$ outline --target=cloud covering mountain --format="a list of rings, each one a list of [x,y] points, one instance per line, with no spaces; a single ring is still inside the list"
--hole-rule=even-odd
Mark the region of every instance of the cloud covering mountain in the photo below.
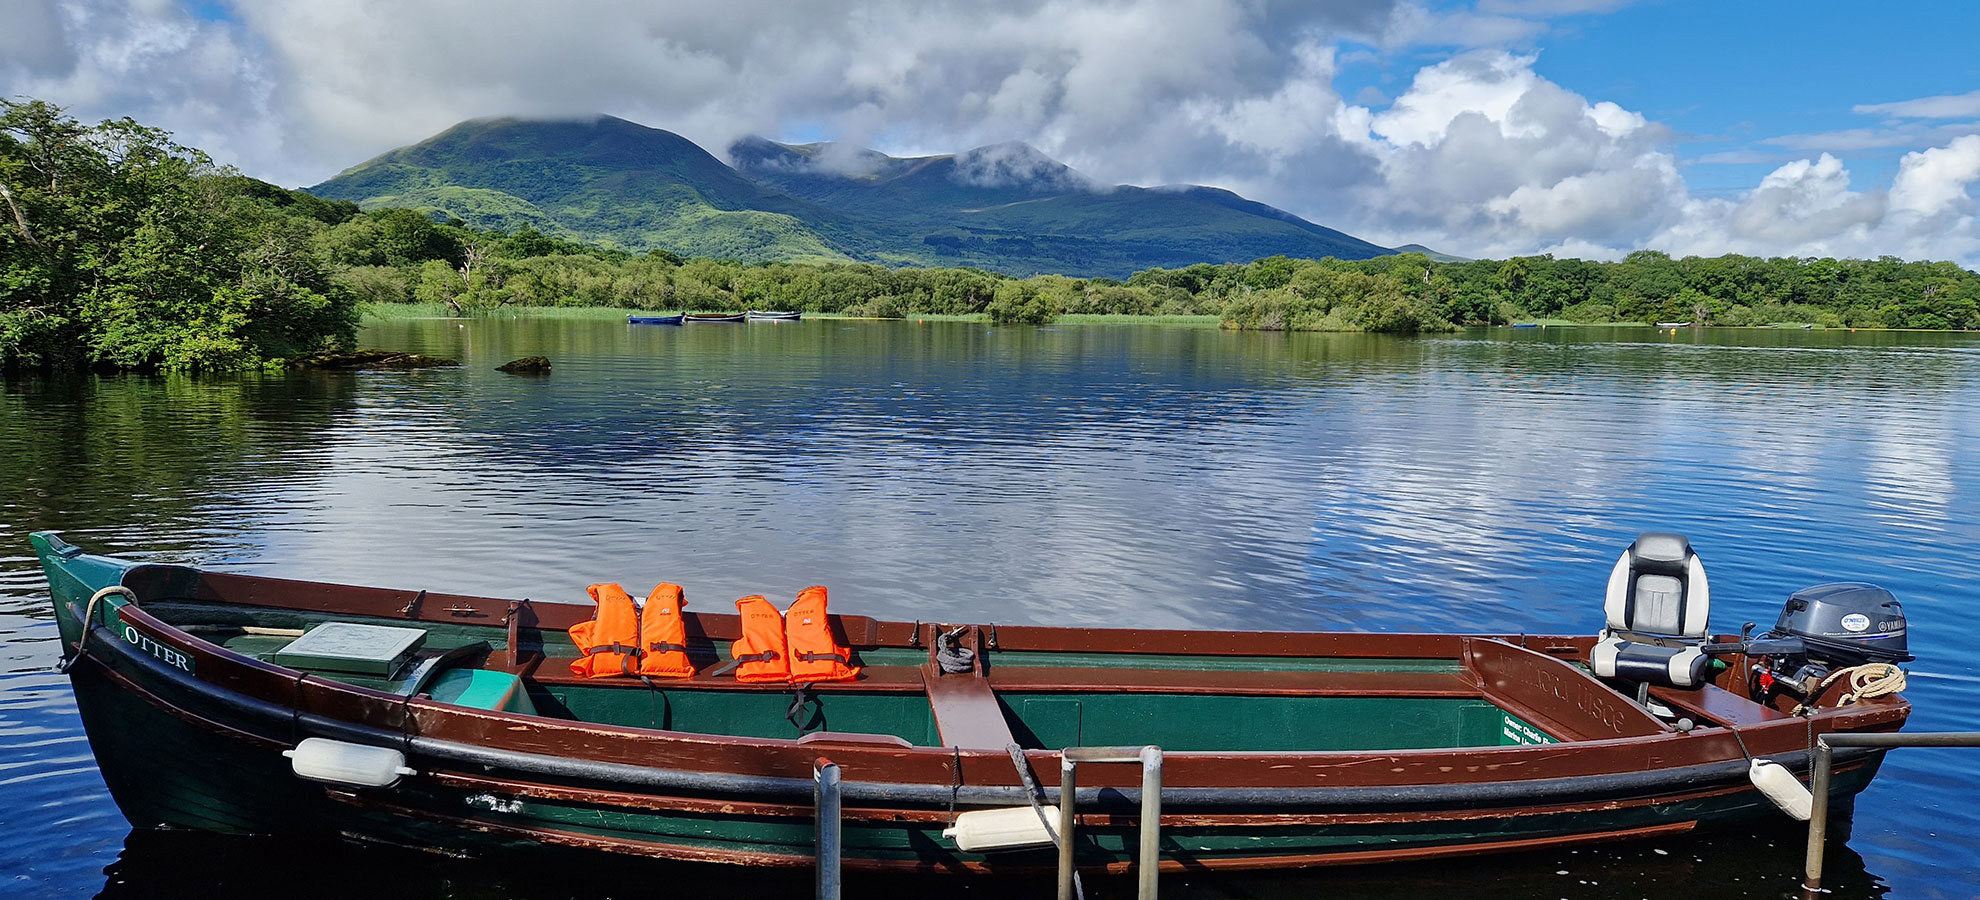
[[[1862,126],[1756,137],[1748,149],[1685,157],[1665,113],[1548,78],[1544,48],[1581,24],[1629,12],[1624,0],[1492,0],[1460,5],[1363,0],[1311,4],[1270,0],[1058,0],[813,3],[737,0],[716,4],[606,0],[574,5],[515,0],[438,0],[413,4],[93,0],[17,0],[0,9],[0,83],[9,94],[47,98],[86,118],[129,115],[165,126],[248,173],[289,184],[316,183],[340,167],[478,115],[557,116],[598,110],[679,133],[705,147],[725,147],[746,134],[872,147],[899,158],[1021,141],[1102,184],[1209,183],[1388,245],[1416,241],[1471,257],[1544,251],[1609,258],[1642,246],[1682,253],[1902,255],[1980,262],[1973,183],[1980,180],[1980,108],[1958,88],[1832,103]],[[1695,165],[1772,160],[1736,189],[1695,189]],[[1857,184],[1849,169],[1859,157],[1891,169],[1884,183]],[[989,179],[1021,160],[992,160],[982,173]],[[1367,77],[1370,68],[1401,73],[1392,84]]]
[[[464,122],[425,141],[378,156],[309,189],[318,195],[365,205],[416,208],[464,220],[477,227],[515,231],[527,225],[555,235],[641,252],[659,248],[676,254],[755,261],[848,259],[892,265],[974,266],[1015,275],[1056,274],[1123,277],[1149,267],[1179,268],[1201,262],[1245,262],[1264,257],[1368,259],[1388,250],[1219,189],[1182,185],[1156,189],[1100,185],[1026,145],[1009,142],[946,155],[902,159],[836,144],[791,145],[748,137],[729,148],[735,169],[680,136],[609,116],[550,120],[484,119]]]

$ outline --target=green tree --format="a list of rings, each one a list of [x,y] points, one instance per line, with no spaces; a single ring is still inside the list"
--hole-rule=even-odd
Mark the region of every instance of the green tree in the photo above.
[[[1061,308],[1056,305],[1056,297],[1062,293],[1038,278],[1024,281],[1012,280],[999,284],[986,310],[992,322],[1003,324],[1023,324],[1038,325],[1051,323],[1060,313]]]
[[[350,338],[355,320],[351,295],[329,279],[313,247],[315,232],[335,208],[297,201],[284,191],[215,167],[201,152],[172,143],[168,133],[123,119],[85,128],[48,103],[0,101],[0,269],[0,366],[226,369]]]

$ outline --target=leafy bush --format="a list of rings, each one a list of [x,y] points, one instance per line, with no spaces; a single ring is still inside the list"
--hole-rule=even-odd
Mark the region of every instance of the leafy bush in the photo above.
[[[0,270],[0,367],[109,368],[191,370],[235,369],[353,339],[357,307],[350,289],[330,277],[330,265],[317,247],[317,235],[348,210],[216,168],[201,152],[174,144],[167,133],[123,119],[86,128],[49,103],[0,99]]]
[[[1042,278],[1023,281],[1007,281],[999,285],[986,310],[992,322],[1010,325],[1039,325],[1051,323],[1061,312],[1056,297],[1057,291],[1049,290]]]

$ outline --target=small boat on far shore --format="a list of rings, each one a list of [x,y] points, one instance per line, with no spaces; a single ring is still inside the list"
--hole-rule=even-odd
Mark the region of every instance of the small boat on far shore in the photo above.
[[[740,323],[745,321],[745,313],[685,313],[685,323]]]
[[[1660,322],[1656,323],[1657,327],[1662,328],[1674,328],[1692,326],[1692,322],[1687,321],[1685,322]]]
[[[802,313],[798,311],[764,311],[752,310],[747,313],[747,320],[752,321],[800,321]]]
[[[627,315],[628,324],[635,325],[661,325],[678,326],[683,324],[685,314],[677,314],[668,316],[651,316]]]

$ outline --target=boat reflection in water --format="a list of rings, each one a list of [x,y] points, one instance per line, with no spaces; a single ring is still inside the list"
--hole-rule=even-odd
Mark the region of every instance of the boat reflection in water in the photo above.
[[[305,841],[140,829],[130,832],[117,858],[106,867],[99,900],[264,900],[277,888],[287,900],[432,900],[617,896],[627,884],[663,884],[682,896],[730,895],[786,898],[811,896],[812,875],[799,869],[744,869],[714,864],[625,859],[545,850],[529,866],[348,842]],[[1316,897],[1352,897],[1358,900],[1415,900],[1488,885],[1498,896],[1638,900],[1651,885],[1659,896],[1778,900],[1799,878],[1803,829],[1785,822],[1732,829],[1710,829],[1675,838],[1406,864],[1261,872],[1184,873],[1164,877],[1163,897],[1305,900]],[[1839,842],[1829,850],[1825,880],[1833,897],[1882,898],[1890,892],[1884,880],[1866,870],[1862,856]],[[844,886],[847,897],[881,897],[954,887],[947,877],[850,873]],[[969,895],[994,900],[1032,900],[1051,896],[1051,876],[1043,873],[970,880]],[[1134,876],[1093,873],[1085,881],[1089,898],[1133,896]],[[298,877],[299,860],[312,871],[337,873],[336,878]]]

